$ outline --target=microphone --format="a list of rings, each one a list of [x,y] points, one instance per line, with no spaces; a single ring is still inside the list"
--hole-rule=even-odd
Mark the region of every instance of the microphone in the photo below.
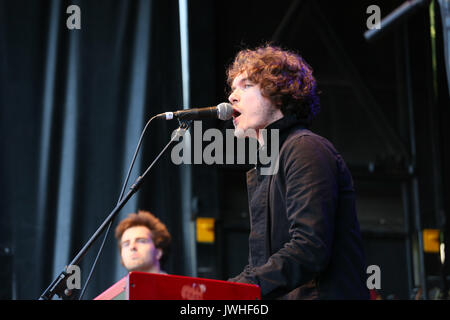
[[[170,120],[174,118],[177,118],[181,120],[188,120],[205,119],[214,118],[212,119],[228,120],[232,118],[233,112],[233,108],[231,104],[223,102],[216,106],[211,107],[197,108],[188,109],[171,112],[167,112],[159,114],[154,117],[158,118],[162,118],[166,120]]]

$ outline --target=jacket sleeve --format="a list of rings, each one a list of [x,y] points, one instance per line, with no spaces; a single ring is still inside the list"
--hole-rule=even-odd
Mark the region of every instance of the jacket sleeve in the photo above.
[[[262,298],[273,298],[283,295],[312,280],[326,267],[330,259],[333,235],[335,214],[337,203],[337,170],[334,156],[327,146],[317,140],[321,138],[306,135],[287,140],[280,154],[280,179],[284,180],[285,186],[285,197],[286,213],[278,212],[274,214],[286,214],[290,226],[289,230],[290,240],[279,250],[269,257],[268,261],[264,265],[257,267],[248,267],[236,278],[238,282],[256,284],[260,286]]]

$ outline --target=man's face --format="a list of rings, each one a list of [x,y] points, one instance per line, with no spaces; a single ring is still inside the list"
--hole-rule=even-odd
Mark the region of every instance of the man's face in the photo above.
[[[122,263],[128,271],[157,272],[159,272],[159,261],[162,253],[161,249],[157,249],[154,244],[151,237],[151,232],[146,226],[137,226],[126,229],[121,239],[121,251]]]
[[[281,110],[275,107],[271,101],[262,95],[260,85],[254,83],[247,78],[247,73],[243,72],[234,79],[231,86],[232,92],[229,97],[229,100],[233,106],[234,110],[233,119],[233,123],[235,127],[235,135],[238,137],[250,137],[257,138],[261,141],[258,134],[260,129],[263,129],[271,123],[283,117]],[[251,133],[256,133],[256,137],[255,135]]]

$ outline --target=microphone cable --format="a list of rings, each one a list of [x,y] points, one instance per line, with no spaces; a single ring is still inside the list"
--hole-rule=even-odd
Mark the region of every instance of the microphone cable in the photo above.
[[[146,124],[142,132],[135,151],[123,185],[117,204],[119,204],[123,197],[129,180],[130,175],[136,159],[137,155],[142,143],[143,137],[147,129],[150,124],[157,116],[157,115],[151,118]],[[79,296],[78,300],[81,300],[89,283],[102,251],[112,225],[115,219],[112,219],[109,224],[102,242],[92,266],[85,284]]]

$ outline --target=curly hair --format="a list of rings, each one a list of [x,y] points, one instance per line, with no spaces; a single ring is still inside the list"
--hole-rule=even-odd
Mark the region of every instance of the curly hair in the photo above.
[[[299,119],[306,120],[309,125],[320,110],[319,99],[319,93],[315,79],[312,74],[313,70],[302,57],[292,52],[270,45],[266,45],[252,50],[248,49],[244,49],[237,54],[234,61],[229,67],[227,71],[227,83],[230,87],[235,77],[246,71],[249,80],[260,85],[262,95],[270,100],[277,107],[281,109],[283,115],[294,115]]]
[[[151,213],[147,211],[139,210],[138,213],[130,213],[127,218],[126,218],[119,223],[115,230],[115,237],[118,241],[119,251],[121,247],[121,239],[124,232],[128,229],[132,227],[140,226],[144,226],[148,228],[151,232],[151,236],[156,248],[160,248],[162,252],[161,262],[165,261],[165,259],[168,253],[169,247],[171,240],[171,236],[168,230],[165,225],[157,218]]]

